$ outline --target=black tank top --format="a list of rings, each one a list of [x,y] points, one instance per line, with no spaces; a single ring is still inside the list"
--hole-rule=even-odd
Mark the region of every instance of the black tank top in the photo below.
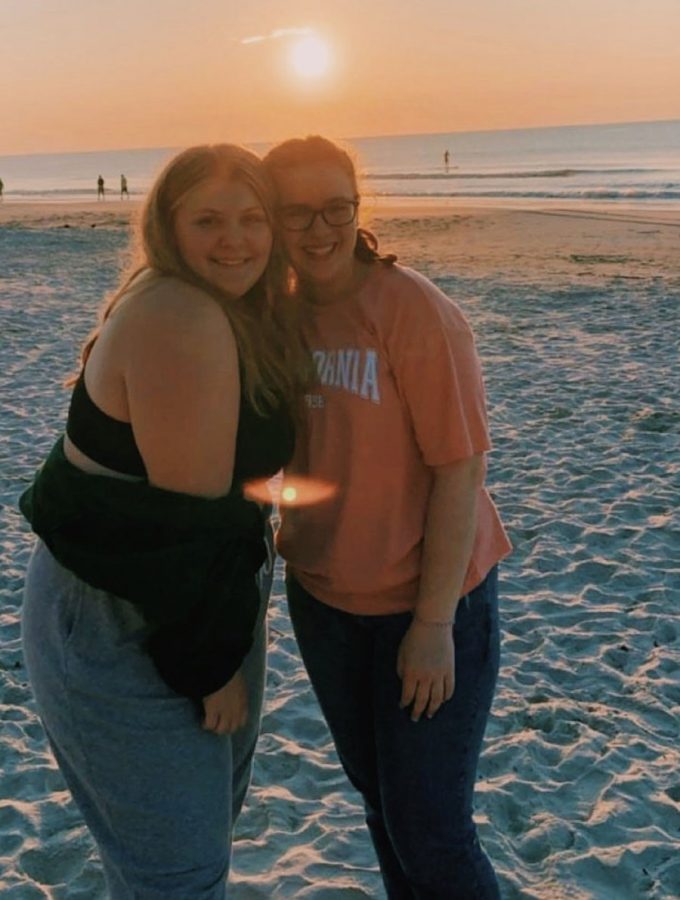
[[[147,473],[143,460],[135,442],[131,424],[114,418],[103,412],[91,399],[86,388],[82,371],[73,389],[65,431],[75,446],[94,461],[115,471],[129,475],[145,477]],[[257,413],[242,391],[235,449],[233,481],[240,482],[252,478],[268,477],[279,471],[292,457],[295,439],[293,421],[284,404],[262,416]]]

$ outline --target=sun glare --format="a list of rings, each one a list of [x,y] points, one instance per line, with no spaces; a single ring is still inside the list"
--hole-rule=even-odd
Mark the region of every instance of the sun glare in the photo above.
[[[267,504],[276,503],[280,507],[289,507],[310,506],[328,500],[336,495],[337,489],[335,485],[326,481],[306,477],[286,475],[282,480],[278,478],[270,479],[256,479],[243,484],[243,494],[248,499]]]
[[[321,77],[327,72],[330,64],[330,53],[328,45],[317,36],[311,35],[294,42],[290,50],[290,60],[293,70],[302,78],[309,79]]]

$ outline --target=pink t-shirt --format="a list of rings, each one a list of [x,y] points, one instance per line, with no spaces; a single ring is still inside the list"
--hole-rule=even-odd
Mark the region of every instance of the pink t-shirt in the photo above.
[[[376,263],[352,300],[312,307],[305,333],[319,372],[319,385],[307,396],[308,434],[300,435],[290,472],[332,483],[337,488],[333,497],[316,505],[284,508],[277,548],[302,586],[324,603],[358,614],[384,614],[411,609],[416,601],[427,507],[433,479],[431,467],[446,465],[490,449],[482,377],[471,331],[459,307],[423,276],[407,268]],[[480,583],[494,564],[508,553],[511,547],[488,491],[480,488],[475,542],[463,589],[463,595]]]

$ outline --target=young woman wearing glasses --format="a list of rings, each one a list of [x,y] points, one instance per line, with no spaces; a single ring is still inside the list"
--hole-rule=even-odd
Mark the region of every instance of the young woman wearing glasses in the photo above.
[[[459,307],[423,276],[379,254],[375,237],[356,225],[359,196],[353,160],[338,145],[318,136],[278,144],[264,159],[276,187],[280,232],[306,311],[305,336],[316,363],[318,381],[307,398],[307,432],[298,442],[290,472],[335,484],[335,493],[323,503],[285,509],[278,545],[288,564],[287,584],[291,617],[302,655],[348,777],[363,796],[369,828],[389,898],[498,898],[495,873],[477,838],[471,812],[476,769],[495,687],[499,656],[497,564],[511,549],[493,502],[484,487],[485,453],[489,446],[482,379],[472,333]]]

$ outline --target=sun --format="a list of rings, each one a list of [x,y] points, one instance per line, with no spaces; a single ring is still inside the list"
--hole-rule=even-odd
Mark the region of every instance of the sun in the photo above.
[[[318,78],[326,74],[330,65],[331,56],[329,48],[325,41],[314,35],[309,35],[297,41],[291,46],[289,56],[290,62],[295,73],[301,77],[307,79]]]

